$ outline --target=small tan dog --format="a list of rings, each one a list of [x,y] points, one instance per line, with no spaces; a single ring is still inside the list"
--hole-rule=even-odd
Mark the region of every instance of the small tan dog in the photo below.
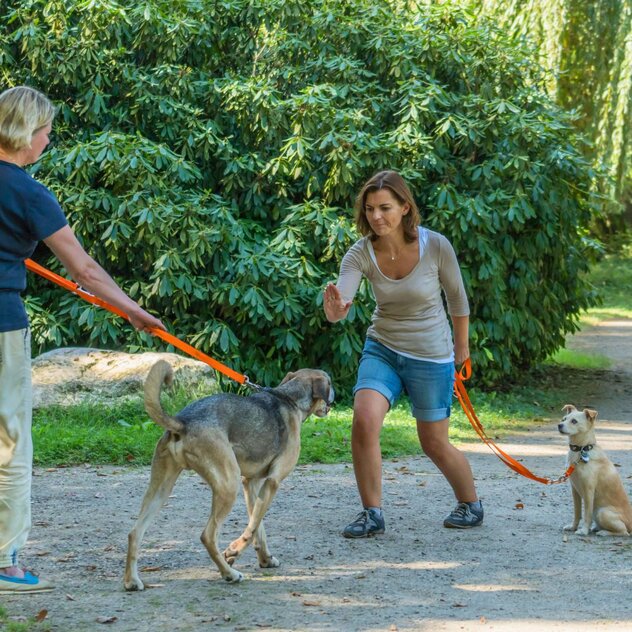
[[[594,427],[598,412],[589,408],[579,412],[574,405],[567,404],[562,409],[565,415],[558,425],[559,433],[569,436],[568,465],[574,464],[575,468],[570,477],[574,507],[574,516],[573,523],[564,527],[564,531],[573,531],[578,535],[586,535],[590,532],[593,521],[595,525],[594,531],[597,535],[606,536],[612,535],[623,536],[632,534],[632,508],[620,478],[614,466],[605,453],[597,444]],[[583,504],[583,522],[582,519],[582,502]]]

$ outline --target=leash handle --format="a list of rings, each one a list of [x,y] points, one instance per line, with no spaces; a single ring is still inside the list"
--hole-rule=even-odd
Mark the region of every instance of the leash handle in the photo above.
[[[116,307],[83,289],[79,285],[60,276],[35,262],[27,258],[24,263],[29,270],[73,293],[90,303],[105,309],[128,321],[129,317],[126,313]],[[240,384],[252,384],[246,376],[241,374],[195,348],[171,334],[156,327],[147,330],[154,336],[158,337],[194,358],[203,362]]]
[[[496,455],[505,465],[522,476],[540,483],[548,485],[556,484],[565,482],[574,470],[574,465],[570,465],[564,474],[557,479],[553,479],[537,476],[526,467],[515,459],[503,451],[487,434],[475,411],[465,387],[464,382],[470,378],[472,374],[471,359],[468,357],[459,370],[455,372],[454,392],[461,405],[468,420],[480,438]]]

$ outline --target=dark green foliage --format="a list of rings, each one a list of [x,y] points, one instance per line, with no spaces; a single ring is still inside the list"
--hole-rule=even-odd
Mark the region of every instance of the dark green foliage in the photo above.
[[[480,22],[448,3],[415,9],[411,3],[381,0],[274,0],[217,2],[200,0],[7,0],[0,11],[0,48],[5,84],[29,83],[42,89],[58,103],[57,141],[37,167],[37,175],[54,189],[88,250],[145,306],[165,319],[171,330],[262,383],[275,383],[287,368],[311,365],[329,369],[340,387],[351,381],[372,307],[367,288],[363,287],[347,322],[331,327],[321,313],[321,289],[336,275],[341,256],[355,239],[351,208],[358,186],[378,169],[397,168],[408,179],[422,209],[424,223],[450,237],[459,256],[472,304],[472,349],[479,373],[490,383],[548,356],[575,327],[576,314],[594,301],[583,275],[593,246],[581,234],[598,203],[590,197],[592,173],[580,153],[570,119],[537,88],[540,73],[529,57],[491,24]],[[129,327],[32,278],[29,306],[39,346],[88,342],[105,346],[154,343],[130,337]]]

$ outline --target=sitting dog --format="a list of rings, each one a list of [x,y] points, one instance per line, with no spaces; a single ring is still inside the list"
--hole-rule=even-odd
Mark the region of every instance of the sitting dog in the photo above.
[[[144,586],[138,574],[138,549],[148,524],[166,501],[182,469],[194,469],[212,488],[212,510],[201,539],[223,578],[229,582],[240,582],[244,577],[231,566],[245,548],[253,541],[261,568],[279,567],[279,561],[270,554],[262,520],[281,482],[294,468],[300,454],[300,432],[302,423],[311,413],[324,418],[333,402],[334,393],[329,376],[324,371],[307,369],[288,374],[277,388],[263,389],[247,397],[231,394],[219,394],[195,401],[174,416],[166,415],[160,404],[160,387],[173,381],[170,364],[159,360],[150,370],[144,386],[146,412],[151,418],[166,430],[156,446],[152,462],[150,482],[143,501],[139,517],[129,536],[124,585],[126,590],[143,590]],[[217,541],[220,528],[236,500],[241,476],[249,518],[248,524],[242,534],[221,554],[218,549]]]
[[[559,432],[569,436],[568,464],[575,466],[570,478],[574,507],[574,519],[572,524],[564,527],[564,531],[573,531],[579,535],[588,535],[594,521],[596,535],[629,535],[632,531],[632,508],[620,478],[613,465],[604,452],[597,444],[594,429],[597,414],[595,410],[585,409],[581,412],[572,405],[565,405],[562,409],[566,414],[558,425]],[[582,503],[583,505],[583,520],[581,528],[579,525],[582,518]]]

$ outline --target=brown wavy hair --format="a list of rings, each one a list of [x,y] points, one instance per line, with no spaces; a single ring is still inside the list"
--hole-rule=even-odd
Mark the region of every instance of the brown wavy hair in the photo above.
[[[366,216],[365,206],[367,194],[388,188],[400,204],[409,204],[409,212],[402,219],[405,242],[411,242],[417,240],[417,228],[420,222],[420,215],[418,207],[406,182],[398,172],[389,170],[376,173],[365,183],[357,197],[354,205],[356,226],[359,232],[364,236],[369,236],[373,241],[378,237],[371,228]]]

